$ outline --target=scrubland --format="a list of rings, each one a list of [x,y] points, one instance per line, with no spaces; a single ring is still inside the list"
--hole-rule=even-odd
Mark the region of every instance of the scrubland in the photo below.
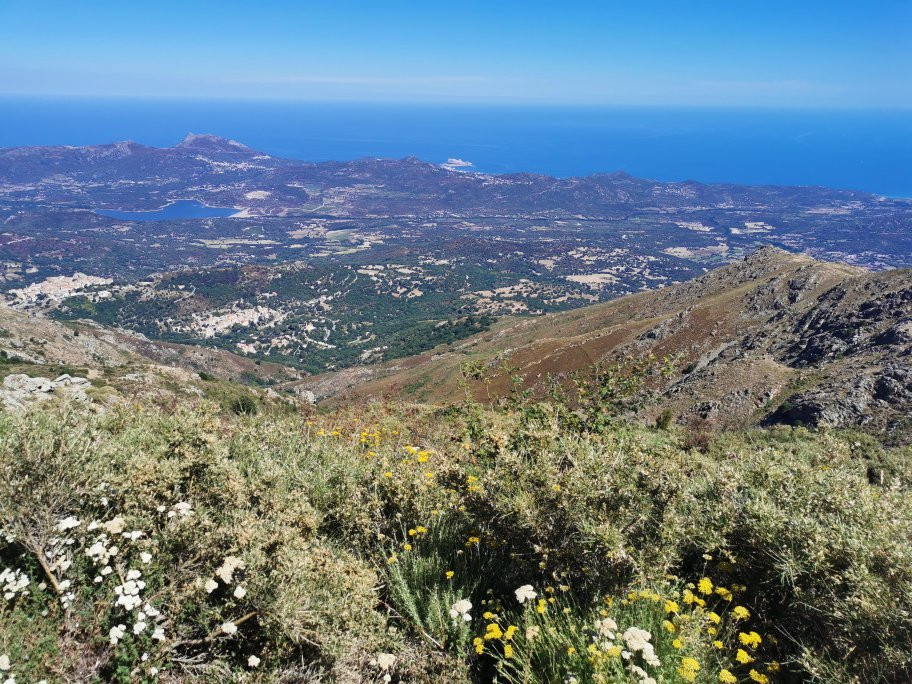
[[[884,447],[868,435],[787,428],[720,433],[632,425],[608,415],[598,422],[559,402],[483,407],[470,402],[444,407],[382,402],[309,415],[288,411],[231,412],[207,403],[170,412],[136,405],[99,413],[62,403],[0,418],[0,681],[233,682],[904,682],[912,678],[912,451],[907,447]]]

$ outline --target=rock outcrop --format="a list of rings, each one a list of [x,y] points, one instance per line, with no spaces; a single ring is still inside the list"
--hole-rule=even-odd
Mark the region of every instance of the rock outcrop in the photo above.
[[[22,409],[36,402],[48,400],[56,396],[63,396],[72,401],[88,402],[89,398],[85,391],[92,385],[88,379],[64,374],[52,380],[44,377],[33,377],[23,374],[12,374],[4,378],[0,391],[0,404],[9,409]]]

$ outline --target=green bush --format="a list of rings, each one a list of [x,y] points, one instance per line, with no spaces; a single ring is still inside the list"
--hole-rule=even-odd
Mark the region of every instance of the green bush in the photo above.
[[[783,428],[714,434],[704,451],[686,448],[684,430],[637,428],[611,417],[596,430],[568,429],[566,406],[543,403],[492,410],[471,404],[445,409],[378,402],[315,416],[225,411],[210,403],[168,415],[144,407],[97,412],[51,404],[24,414],[0,414],[0,559],[5,595],[0,606],[0,655],[8,656],[17,681],[152,681],[156,669],[166,681],[492,681],[638,681],[632,663],[659,681],[720,681],[726,670],[737,680],[908,681],[912,670],[912,499],[909,448],[884,448],[865,436]],[[613,656],[629,627],[646,630],[661,664]],[[515,591],[534,586],[536,601],[519,604]],[[620,629],[594,636],[606,617]]]

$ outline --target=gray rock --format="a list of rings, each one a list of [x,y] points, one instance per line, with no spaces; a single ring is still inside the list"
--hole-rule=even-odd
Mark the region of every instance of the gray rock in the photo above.
[[[0,404],[9,409],[22,409],[35,402],[47,400],[59,394],[75,401],[89,402],[89,399],[84,390],[91,384],[86,378],[75,378],[65,374],[54,380],[41,377],[33,377],[23,374],[11,374],[5,378],[0,389]]]

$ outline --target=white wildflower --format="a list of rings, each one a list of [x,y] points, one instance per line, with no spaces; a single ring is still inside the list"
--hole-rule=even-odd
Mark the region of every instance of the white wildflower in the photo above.
[[[215,572],[218,577],[222,579],[225,584],[230,584],[233,578],[234,572],[239,569],[243,569],[245,565],[243,560],[234,556],[227,556],[224,560],[222,564]]]
[[[9,671],[11,667],[11,662],[9,656],[3,653],[0,657],[0,671]]]
[[[69,516],[59,521],[57,525],[58,532],[64,532],[70,529],[77,527],[81,524],[78,518],[73,516]]]
[[[630,651],[642,651],[649,642],[651,638],[651,634],[647,631],[636,627],[630,627],[623,633],[622,637],[627,646]]]
[[[28,586],[30,581],[28,576],[19,569],[14,570],[6,567],[0,574],[0,587],[6,600],[11,600],[18,595],[29,595]]]
[[[179,502],[173,506],[172,510],[168,512],[168,517],[173,517],[178,516],[183,517],[187,517],[193,514],[192,506],[186,502]]]
[[[468,612],[472,609],[472,605],[470,601],[463,599],[456,602],[451,606],[450,615],[454,620],[462,619],[467,622],[471,621],[471,616]]]
[[[394,665],[397,659],[395,655],[388,653],[381,653],[377,655],[376,660],[377,666],[382,670],[387,670],[391,669]]]
[[[152,633],[151,638],[158,641],[164,641],[166,637],[165,636],[164,629],[161,627],[156,627]]]
[[[599,634],[602,636],[613,640],[615,637],[615,633],[618,628],[617,624],[612,618],[605,618],[595,621],[595,627]]]
[[[137,635],[141,634],[147,627],[147,623],[143,621],[139,621],[134,624],[133,629],[133,633]]]
[[[526,601],[530,601],[536,598],[537,594],[533,589],[532,585],[526,584],[515,590],[515,594],[518,602],[522,604]]]
[[[207,593],[211,593],[219,587],[218,582],[211,578],[205,582],[204,588]]]
[[[258,667],[261,661],[260,658],[255,655],[250,655],[247,662],[249,667],[254,668]]]
[[[102,527],[110,534],[120,534],[125,528],[125,521],[121,516],[117,516],[109,521],[102,523]]]
[[[126,626],[121,624],[111,628],[109,631],[109,635],[110,643],[116,646],[120,639],[122,639],[126,632]]]
[[[220,629],[224,634],[228,635],[232,635],[236,633],[238,629],[235,623],[230,621],[221,625]]]
[[[140,555],[141,562],[145,564],[146,564],[150,563],[153,557],[151,553],[147,552],[142,552]]]
[[[234,597],[238,599],[242,599],[246,596],[247,590],[241,586],[237,586],[233,593]]]

